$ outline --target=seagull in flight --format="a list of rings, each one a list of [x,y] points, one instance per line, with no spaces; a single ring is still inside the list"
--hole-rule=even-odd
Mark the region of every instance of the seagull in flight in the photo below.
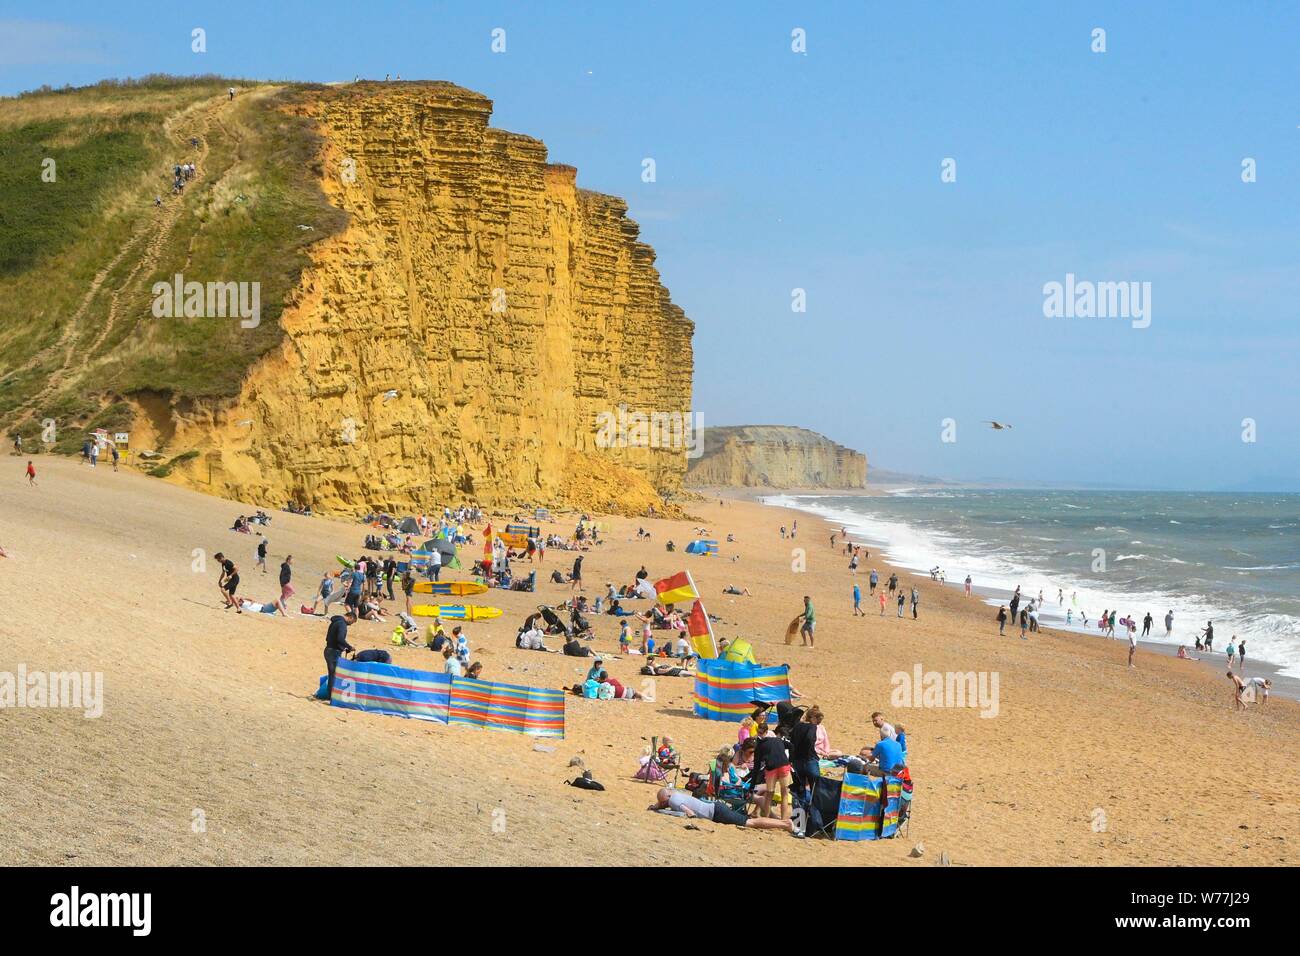
[[[1011,429],[1013,426],[1009,424],[1005,424],[995,421],[984,421],[988,424],[995,430]]]

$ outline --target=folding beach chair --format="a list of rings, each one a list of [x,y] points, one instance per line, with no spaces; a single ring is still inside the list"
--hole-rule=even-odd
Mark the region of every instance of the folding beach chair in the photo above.
[[[651,737],[651,752],[635,775],[635,779],[650,783],[656,783],[674,788],[678,786],[680,776],[684,769],[678,761],[663,761],[659,754],[658,737]]]

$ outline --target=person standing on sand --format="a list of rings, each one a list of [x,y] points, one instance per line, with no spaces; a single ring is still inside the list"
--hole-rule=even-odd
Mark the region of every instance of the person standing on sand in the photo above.
[[[224,609],[235,608],[238,613],[243,613],[236,596],[239,580],[239,576],[237,567],[232,560],[226,558],[222,552],[216,552],[215,557],[222,569],[219,581],[219,589],[222,593],[225,604]]]
[[[1135,668],[1134,658],[1137,647],[1136,630],[1131,620],[1127,629],[1128,643],[1128,668]]]
[[[34,487],[37,485],[36,478],[36,473],[33,462],[30,459],[27,463],[26,474],[30,487]]]
[[[110,451],[113,471],[117,473],[120,458],[120,454],[116,443],[113,443],[110,447]]]
[[[906,597],[903,590],[899,589],[897,593],[897,616],[899,619],[903,618]]]
[[[891,595],[895,592],[898,582],[897,574],[892,574],[888,580],[888,590]]]
[[[869,578],[870,594],[875,594],[879,579],[877,570],[873,568],[870,573]]]
[[[1239,672],[1244,674],[1244,670],[1246,655],[1246,643],[1243,638],[1238,644],[1237,648],[1238,666]]]
[[[581,576],[582,568],[583,555],[580,554],[575,560],[570,577],[571,585],[571,593],[576,590],[580,591],[584,589]]]
[[[96,467],[99,455],[99,446],[97,441],[92,441],[90,444],[90,463],[92,468]]]
[[[1230,639],[1225,651],[1227,659],[1228,668],[1232,668],[1236,654],[1235,635]]]
[[[328,611],[329,598],[333,588],[333,576],[329,570],[323,572],[323,576],[318,589],[318,593],[311,608],[311,613],[316,615],[316,609],[322,600],[325,601],[325,610]]]
[[[879,593],[880,616],[885,616],[886,600],[886,595],[884,590],[882,589]]]
[[[800,616],[802,620],[800,631],[803,646],[814,646],[815,616],[815,611],[810,596],[804,595],[804,609]]]
[[[971,597],[972,593],[972,577],[968,574],[965,579],[964,586],[964,593],[967,598]]]
[[[1008,617],[1007,608],[1004,606],[1000,606],[996,618],[999,625],[999,636],[1003,636],[1005,631],[1005,627]]]
[[[255,559],[255,567],[260,567],[263,573],[267,573],[267,564],[266,560],[267,556],[268,544],[266,536],[259,534],[259,543],[256,550]]]
[[[853,612],[854,616],[865,616],[865,612],[863,612],[860,606],[861,594],[859,585],[855,583],[852,588],[853,606]]]
[[[911,590],[911,605],[913,620],[917,619],[918,614],[919,596],[919,591],[914,585]]]
[[[1017,619],[1020,600],[1019,586],[1017,588],[1010,602],[1009,607],[1010,617],[1013,622]]]
[[[349,607],[342,616],[338,615],[331,618],[327,631],[324,655],[327,667],[327,678],[324,701],[328,702],[332,700],[337,661],[346,652],[355,651],[347,640],[348,627],[356,621],[356,613]]]
[[[851,573],[856,573],[858,566],[858,557],[856,553],[854,553],[851,558],[848,569]]]
[[[1233,672],[1230,666],[1225,675],[1233,682],[1234,688],[1234,699],[1235,709],[1240,711],[1245,709],[1245,704],[1242,698],[1245,685],[1241,678]]]
[[[280,601],[282,605],[286,602],[294,595],[295,591],[291,585],[292,571],[292,555],[287,555],[285,559],[280,566],[279,575],[279,581],[281,589]]]

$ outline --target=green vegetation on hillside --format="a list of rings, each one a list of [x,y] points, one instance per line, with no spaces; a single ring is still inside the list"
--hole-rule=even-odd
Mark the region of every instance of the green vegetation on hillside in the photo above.
[[[347,216],[329,204],[319,186],[318,139],[309,120],[284,109],[301,91],[212,78],[191,80],[157,77],[134,83],[108,83],[72,91],[48,91],[0,101],[0,422],[37,448],[41,420],[52,417],[59,425],[59,451],[77,447],[88,427],[124,428],[131,418],[130,395],[141,392],[165,395],[182,405],[234,397],[250,365],[280,342],[279,314],[309,260],[305,247],[342,229]],[[261,312],[259,326],[245,329],[237,317],[154,316],[153,286],[180,273],[186,282],[258,284]],[[194,162],[199,170],[180,196],[171,194],[173,164]],[[40,175],[44,158],[55,159],[56,180],[44,183]],[[223,93],[231,84],[240,90],[233,103]]]

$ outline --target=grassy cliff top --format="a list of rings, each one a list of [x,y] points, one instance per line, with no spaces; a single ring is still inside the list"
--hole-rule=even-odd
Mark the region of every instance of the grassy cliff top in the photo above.
[[[342,229],[347,217],[327,202],[319,186],[318,140],[309,120],[284,110],[303,87],[254,83],[219,77],[182,78],[161,76],[64,90],[43,90],[0,99],[0,417],[8,431],[35,438],[43,420],[53,418],[60,427],[60,445],[76,447],[86,428],[123,428],[129,415],[121,399],[137,393],[163,394],[182,401],[233,397],[248,367],[280,342],[279,314],[308,261],[305,247]],[[258,283],[262,318],[257,328],[244,328],[236,317],[155,316],[153,286],[178,274],[201,283]],[[197,173],[178,196],[172,193],[173,165],[193,162]],[[239,91],[232,102],[225,93],[231,85]]]

